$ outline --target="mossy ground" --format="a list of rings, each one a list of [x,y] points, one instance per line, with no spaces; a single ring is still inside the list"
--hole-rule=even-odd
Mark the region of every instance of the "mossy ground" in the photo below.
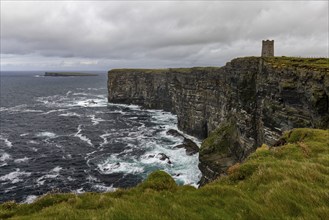
[[[209,135],[203,142],[200,151],[200,156],[204,155],[215,154],[223,154],[225,155],[229,153],[229,149],[234,142],[237,138],[235,123],[228,121],[229,122],[222,123],[222,125]],[[231,140],[234,139],[235,137],[235,140]]]
[[[284,139],[285,145],[280,147],[271,147],[263,146],[250,156],[244,163],[235,165],[229,169],[229,175],[219,179],[199,189],[188,186],[177,186],[169,175],[161,171],[151,174],[147,180],[135,188],[108,193],[86,193],[78,195],[72,194],[50,194],[42,197],[32,204],[17,204],[13,202],[3,203],[0,207],[0,219],[111,219],[328,219],[329,213],[329,130],[303,129],[296,129],[285,134]]]

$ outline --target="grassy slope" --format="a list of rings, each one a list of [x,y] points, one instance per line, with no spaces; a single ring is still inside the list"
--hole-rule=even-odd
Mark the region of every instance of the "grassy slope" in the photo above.
[[[146,181],[137,187],[127,190],[121,190],[111,193],[87,193],[79,195],[69,194],[51,194],[42,197],[32,204],[18,204],[11,202],[4,203],[0,207],[0,219],[11,217],[15,219],[285,219],[289,218],[306,219],[326,219],[329,215],[329,130],[303,129],[297,129],[285,134],[284,138],[287,142],[283,147],[271,148],[263,146],[250,156],[245,163],[235,165],[229,169],[229,175],[199,189],[188,186],[177,186],[171,177],[162,171],[158,171],[150,175]]]

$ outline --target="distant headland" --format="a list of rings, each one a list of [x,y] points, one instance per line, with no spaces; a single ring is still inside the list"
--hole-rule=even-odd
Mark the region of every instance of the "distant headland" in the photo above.
[[[87,73],[73,72],[45,72],[45,76],[54,76],[52,77],[62,76],[66,77],[71,76],[98,76],[98,74]]]

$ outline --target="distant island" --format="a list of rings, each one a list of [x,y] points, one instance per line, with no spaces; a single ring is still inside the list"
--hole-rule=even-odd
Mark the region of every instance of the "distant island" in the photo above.
[[[45,72],[45,76],[54,76],[52,77],[61,76],[66,76],[64,77],[71,76],[98,76],[98,74],[85,73],[75,72]]]

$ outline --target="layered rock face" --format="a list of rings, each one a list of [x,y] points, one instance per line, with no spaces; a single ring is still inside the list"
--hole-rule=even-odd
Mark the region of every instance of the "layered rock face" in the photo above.
[[[137,104],[149,108],[162,109],[178,115],[178,127],[187,133],[203,139],[208,137],[209,141],[205,141],[200,150],[200,168],[203,174],[201,185],[213,179],[225,171],[227,167],[238,161],[242,160],[263,143],[273,146],[284,131],[297,127],[329,128],[329,67],[319,68],[313,65],[301,65],[289,62],[283,62],[278,58],[247,57],[234,59],[223,67],[206,67],[167,69],[154,70],[148,69],[115,69],[108,72],[108,101],[114,103]]]

